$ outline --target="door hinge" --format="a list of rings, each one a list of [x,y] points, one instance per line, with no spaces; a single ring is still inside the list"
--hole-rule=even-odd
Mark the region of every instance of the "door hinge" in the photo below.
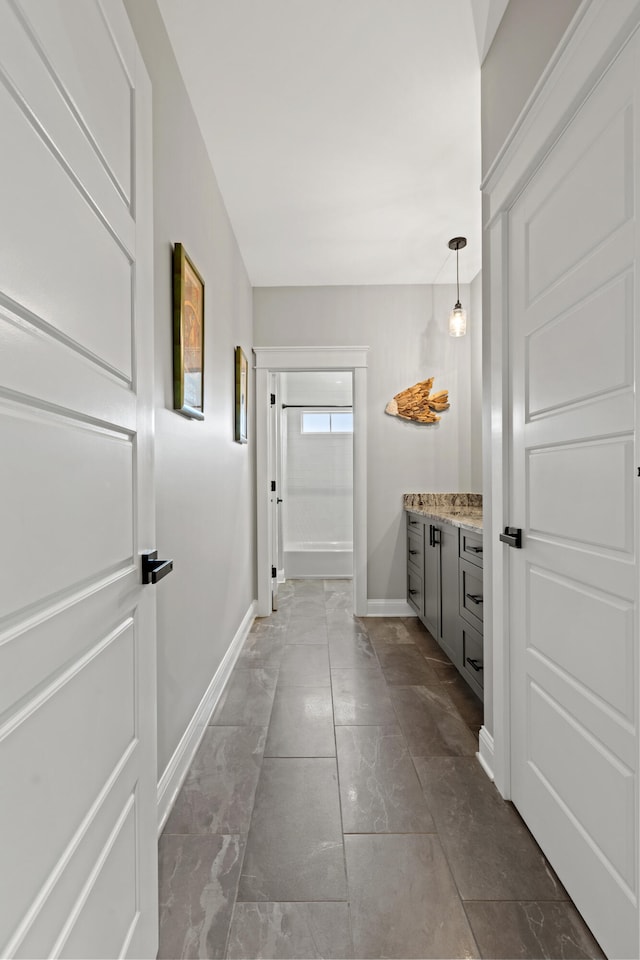
[[[271,576],[272,578],[276,578],[277,574],[277,571],[275,566],[272,566],[271,569]]]
[[[271,393],[270,396],[270,405],[274,406],[276,403],[276,395],[273,393]]]
[[[271,492],[276,492],[276,481],[274,480],[272,480],[270,486]]]

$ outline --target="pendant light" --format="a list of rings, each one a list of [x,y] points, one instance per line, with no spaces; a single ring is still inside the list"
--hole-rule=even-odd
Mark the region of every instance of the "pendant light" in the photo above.
[[[454,307],[449,316],[449,334],[453,337],[460,337],[466,335],[467,314],[461,304],[459,294],[459,269],[458,260],[459,250],[463,248],[467,245],[467,239],[464,237],[455,237],[449,241],[448,246],[451,249],[456,251],[456,272],[457,294],[457,300]]]

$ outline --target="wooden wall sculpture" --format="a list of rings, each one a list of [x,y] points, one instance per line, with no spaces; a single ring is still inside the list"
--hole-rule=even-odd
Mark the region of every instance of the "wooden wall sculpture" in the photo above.
[[[450,408],[447,389],[431,394],[434,378],[432,377],[413,386],[397,394],[385,407],[385,412],[389,415],[416,422],[428,424],[437,422],[441,419],[436,413]]]

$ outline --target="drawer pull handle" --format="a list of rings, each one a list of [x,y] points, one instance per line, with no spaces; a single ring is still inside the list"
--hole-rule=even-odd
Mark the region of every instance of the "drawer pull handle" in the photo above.
[[[483,603],[483,596],[479,595],[466,594],[466,598],[470,600],[475,604],[478,605]]]
[[[419,521],[409,520],[409,524],[412,525],[419,525]]]
[[[416,555],[420,552],[417,550],[409,550],[409,553],[412,555]]]
[[[415,595],[419,593],[419,591],[414,589],[410,589],[409,591],[410,595]]]
[[[465,548],[466,551],[482,554],[483,552],[483,547],[482,547],[467,545]]]
[[[482,663],[478,664],[478,660],[467,657],[466,662],[477,672],[481,672],[483,669]]]

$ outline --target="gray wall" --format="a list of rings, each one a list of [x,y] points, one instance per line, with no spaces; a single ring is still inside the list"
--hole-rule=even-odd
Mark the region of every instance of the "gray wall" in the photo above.
[[[532,93],[582,0],[510,0],[491,47],[481,68],[481,124],[483,177],[487,172]],[[491,470],[490,441],[491,422],[490,397],[490,324],[485,322],[483,333],[483,384],[484,388],[483,433],[485,440],[483,455],[484,476],[483,493],[485,530],[490,524]],[[493,734],[492,675],[493,656],[490,632],[485,628],[485,727]],[[491,267],[487,234],[483,233],[482,307],[484,316],[489,318],[491,307],[489,296]],[[497,546],[485,538],[484,565],[485,624],[490,622],[492,605],[490,565],[492,552]],[[486,197],[483,197],[483,223],[486,223],[488,208]]]
[[[493,161],[529,97],[579,5],[582,0],[510,0],[481,70],[481,100],[482,168],[485,174]]]
[[[161,556],[173,557],[176,569],[156,588],[158,609],[158,774],[163,772],[255,595],[254,444],[244,446],[234,443],[234,347],[239,343],[249,357],[252,344],[252,291],[217,184],[155,0],[124,0],[153,85],[153,138],[154,170],[156,446],[157,545]],[[171,250],[174,242],[181,241],[205,280],[205,422],[190,421],[172,411],[172,339]]]
[[[471,398],[471,336],[453,340],[448,334],[448,315],[455,301],[455,285],[401,286],[255,288],[254,293],[254,326],[256,346],[369,345],[368,377],[368,599],[401,599],[405,597],[406,555],[402,493],[407,492],[450,492],[471,490],[472,475],[478,475],[479,465],[472,467],[471,428],[471,404],[480,407],[481,395]],[[397,393],[430,376],[435,376],[434,390],[449,389],[451,409],[443,413],[441,423],[427,426],[402,421],[384,414],[385,405]],[[461,300],[469,311],[470,329],[476,319],[470,309],[470,290],[466,284],[461,287]]]

